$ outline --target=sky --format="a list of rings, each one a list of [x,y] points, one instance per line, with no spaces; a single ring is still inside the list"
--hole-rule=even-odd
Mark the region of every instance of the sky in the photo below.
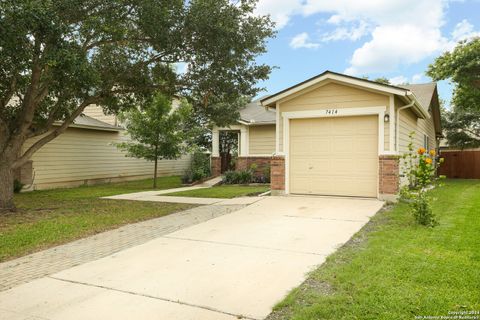
[[[267,88],[259,96],[274,93],[328,70],[356,76],[368,76],[371,80],[380,77],[387,77],[392,84],[432,82],[430,78],[425,75],[428,65],[444,52],[452,50],[457,42],[480,35],[480,0],[291,0],[259,0],[256,14],[269,14],[276,23],[277,37],[268,41],[268,52],[258,58],[257,62],[265,63],[275,67],[268,80],[261,82],[258,86]],[[452,92],[452,86],[446,81],[441,81],[438,85],[440,98],[446,100],[448,106]]]

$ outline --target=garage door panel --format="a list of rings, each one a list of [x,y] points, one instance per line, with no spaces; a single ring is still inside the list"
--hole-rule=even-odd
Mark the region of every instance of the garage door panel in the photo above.
[[[308,172],[310,167],[310,159],[297,159],[296,161],[296,165],[293,169],[292,167],[291,173],[297,175],[307,175]]]
[[[289,174],[289,185],[291,193],[323,194],[330,195],[377,197],[378,153],[378,118],[374,116],[362,116],[357,117],[302,119],[290,120],[290,132],[294,132],[294,136],[290,135]]]
[[[329,138],[325,136],[320,136],[322,137],[312,137],[308,142],[304,140],[303,144],[308,145],[310,150],[310,152],[318,152],[322,153],[324,149],[325,150],[329,150],[332,146],[332,142]]]
[[[311,151],[310,143],[300,142],[302,141],[297,141],[293,143],[292,142],[291,148],[292,152],[293,152],[298,156],[302,155],[303,154],[309,154],[310,149]]]
[[[294,181],[291,181],[291,188],[297,190],[297,193],[303,194],[307,194],[310,193],[311,187],[311,181],[310,177],[306,176],[302,176],[298,175]]]

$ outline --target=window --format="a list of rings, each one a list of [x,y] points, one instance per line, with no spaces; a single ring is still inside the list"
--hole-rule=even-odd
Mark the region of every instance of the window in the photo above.
[[[424,134],[424,141],[423,145],[424,147],[428,152],[429,148],[429,140],[428,136]]]

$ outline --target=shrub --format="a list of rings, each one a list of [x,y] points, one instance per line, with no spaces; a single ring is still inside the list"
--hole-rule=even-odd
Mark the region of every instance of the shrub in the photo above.
[[[193,153],[192,157],[192,161],[190,167],[184,174],[181,179],[183,184],[189,184],[206,178],[211,175],[210,162],[210,157],[209,155],[199,151]]]
[[[231,171],[226,171],[223,176],[222,180],[224,184],[247,184],[252,182],[253,180],[253,172],[250,170],[243,170],[237,171],[229,170]]]
[[[184,184],[189,184],[193,183],[193,175],[191,170],[187,170],[183,175],[181,178],[181,182]]]
[[[433,212],[431,205],[431,200],[425,192],[419,192],[417,196],[413,198],[410,204],[412,211],[414,217],[417,222],[418,223],[425,226],[430,226],[432,227],[438,225],[438,223],[435,215]]]
[[[22,184],[18,179],[15,179],[14,182],[14,193],[20,193],[20,192],[24,186],[23,182]]]

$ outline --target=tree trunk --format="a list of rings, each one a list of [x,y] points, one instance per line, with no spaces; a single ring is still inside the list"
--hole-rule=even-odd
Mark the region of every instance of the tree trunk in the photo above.
[[[0,212],[13,211],[15,210],[15,207],[13,199],[14,192],[13,188],[14,180],[14,173],[9,163],[2,163],[0,166]]]
[[[154,161],[154,175],[153,188],[156,189],[157,187],[157,172],[158,158],[156,157]]]

